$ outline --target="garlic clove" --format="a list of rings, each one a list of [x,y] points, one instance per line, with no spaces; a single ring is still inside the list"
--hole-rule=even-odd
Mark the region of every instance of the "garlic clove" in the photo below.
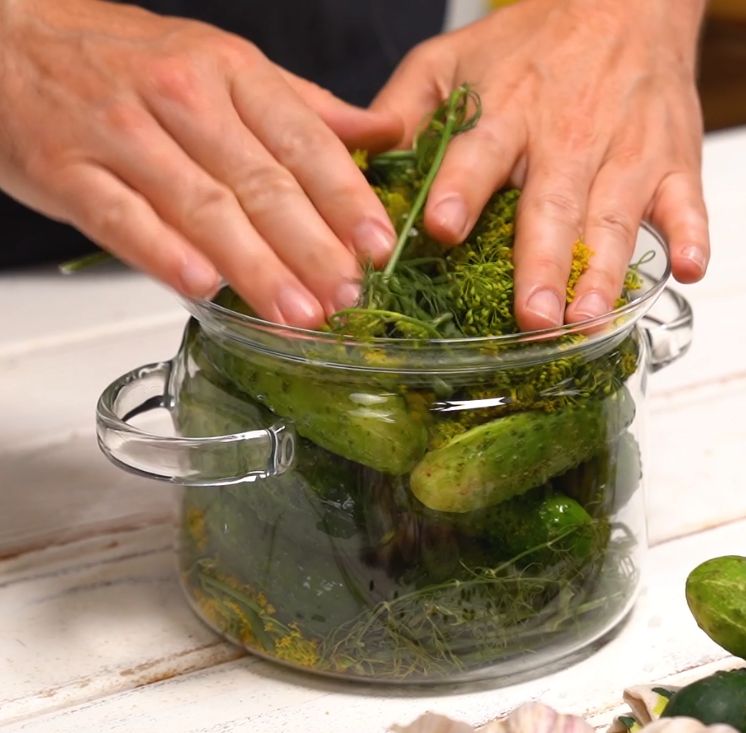
[[[452,720],[444,716],[428,712],[418,718],[413,722],[406,726],[393,725],[390,729],[391,733],[474,733],[474,728],[463,722]]]

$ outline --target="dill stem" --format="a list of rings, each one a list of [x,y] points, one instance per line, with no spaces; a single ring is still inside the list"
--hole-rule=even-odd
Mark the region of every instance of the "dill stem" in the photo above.
[[[444,127],[438,147],[431,165],[404,224],[399,234],[395,248],[383,272],[384,282],[391,276],[397,264],[408,238],[410,231],[426,200],[430,189],[444,157],[448,143],[453,134],[456,123],[456,110],[462,95],[467,93],[466,89],[462,86],[451,93],[448,102]]]
[[[98,251],[63,263],[59,265],[60,272],[65,275],[69,275],[77,272],[112,260],[113,256],[107,252],[103,251]]]

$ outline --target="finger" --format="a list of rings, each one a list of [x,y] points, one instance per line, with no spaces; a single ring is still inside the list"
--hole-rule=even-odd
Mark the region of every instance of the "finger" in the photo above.
[[[445,244],[455,245],[464,241],[491,195],[507,181],[525,144],[525,135],[518,123],[483,114],[478,125],[473,129],[457,136],[449,144],[445,157],[429,194],[425,214],[425,226],[432,235]]]
[[[618,163],[612,160],[602,167],[593,182],[589,199],[583,240],[593,253],[587,270],[579,279],[575,288],[575,297],[566,309],[566,322],[577,322],[606,314],[613,308],[621,293],[626,272],[635,247],[639,225],[653,190],[648,172],[638,165],[632,170],[628,164]]]
[[[365,149],[372,153],[380,152],[394,146],[403,137],[403,121],[395,111],[380,109],[363,109],[347,103],[336,97],[332,93],[316,84],[284,70],[280,70],[283,76],[291,87],[298,95],[324,122],[342,141],[350,149]]]
[[[290,172],[279,164],[243,124],[226,92],[216,91],[203,99],[198,107],[158,102],[151,108],[164,128],[212,178],[225,184],[232,190],[254,228],[286,265],[316,297],[327,315],[355,304],[359,298],[360,269],[352,252],[342,244],[315,208]]]
[[[291,173],[339,240],[362,258],[380,266],[387,260],[395,244],[396,234],[383,206],[341,142],[298,97],[277,74],[272,73],[250,79],[239,75],[233,80],[232,99],[240,118],[280,165]],[[258,86],[264,91],[261,95],[255,93]],[[273,104],[266,104],[267,97],[273,100]]]
[[[684,283],[695,282],[701,279],[705,273],[710,259],[710,248],[707,213],[703,196],[700,176],[692,172],[669,173],[658,187],[650,213],[650,221],[662,234],[667,241],[671,255],[672,271],[675,278]]]
[[[573,245],[581,236],[591,175],[588,166],[573,159],[546,157],[532,166],[529,162],[527,181],[519,201],[514,249],[515,277],[515,311],[517,320],[522,330],[533,330],[558,326],[563,322],[566,287],[571,266]]]
[[[127,263],[150,274],[185,295],[199,298],[211,296],[219,286],[220,276],[208,260],[162,220],[144,198],[108,171],[92,164],[79,164],[64,172],[56,179],[54,195],[65,219],[98,244]]]
[[[435,65],[437,49],[427,43],[418,47],[404,58],[372,102],[371,110],[395,112],[403,122],[404,129],[399,145],[410,146],[415,134],[432,112],[448,95],[455,85],[453,78],[439,79],[432,74],[433,68],[443,68],[442,59],[438,59],[439,63]]]
[[[113,171],[129,186],[140,193],[163,219],[206,256],[257,312],[262,318],[292,325],[314,327],[323,322],[323,311],[318,301],[272,250],[252,226],[232,191],[217,181],[191,159],[145,110],[127,106],[108,110],[108,123],[119,128],[115,136],[102,125],[97,126],[101,136],[95,143],[106,166]]]

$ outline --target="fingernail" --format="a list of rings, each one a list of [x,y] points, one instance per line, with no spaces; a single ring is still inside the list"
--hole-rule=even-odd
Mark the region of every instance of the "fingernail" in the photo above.
[[[527,302],[527,310],[534,314],[546,320],[550,325],[560,325],[562,322],[562,305],[556,293],[549,289],[540,289],[533,293]]]
[[[610,311],[610,306],[607,300],[600,294],[596,292],[591,292],[582,296],[573,303],[573,311],[575,315],[585,319],[589,319],[599,316],[604,315]]]
[[[681,258],[687,260],[693,264],[701,272],[705,271],[707,263],[705,255],[701,248],[691,245],[681,250],[680,255]]]
[[[359,301],[361,292],[360,285],[355,283],[345,282],[336,289],[334,300],[334,304],[337,310],[353,307],[357,305]]]
[[[278,293],[276,304],[285,322],[289,325],[301,327],[310,327],[318,325],[323,319],[323,314],[318,303],[302,292],[292,288],[285,288]]]
[[[212,266],[206,264],[200,259],[188,257],[181,266],[180,277],[183,287],[188,294],[193,297],[205,298],[214,295],[220,284],[220,278],[218,274]]]
[[[358,254],[366,256],[375,262],[385,261],[390,255],[395,245],[396,237],[393,229],[375,221],[365,221],[357,227],[353,236],[353,246]]]
[[[433,217],[438,227],[450,233],[455,237],[459,237],[463,235],[466,227],[468,214],[465,202],[460,196],[451,196],[438,202],[433,210]]]

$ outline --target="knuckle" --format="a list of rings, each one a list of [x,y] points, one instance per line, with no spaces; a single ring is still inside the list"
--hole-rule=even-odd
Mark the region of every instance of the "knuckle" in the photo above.
[[[288,168],[296,168],[311,157],[319,156],[328,147],[329,139],[324,128],[317,124],[294,124],[278,134],[275,150],[276,157]]]
[[[143,108],[132,102],[116,100],[110,103],[103,108],[100,113],[101,121],[105,128],[121,136],[129,138],[138,138],[149,124],[148,117]]]
[[[219,184],[205,184],[194,187],[187,199],[182,214],[182,221],[191,229],[209,228],[217,218],[224,216],[227,210],[235,204],[235,197],[229,189]]]
[[[297,195],[299,188],[295,180],[288,171],[278,166],[268,165],[261,165],[251,169],[233,186],[236,194],[246,209],[252,213],[257,214],[276,208],[280,200],[284,200],[291,196]]]
[[[632,240],[636,233],[636,227],[628,215],[618,210],[603,210],[594,217],[593,224],[597,227],[608,232],[618,238],[628,242]]]
[[[490,158],[500,155],[504,155],[506,150],[507,145],[506,136],[494,126],[489,124],[479,125],[474,129],[470,131],[472,142]]]
[[[220,33],[210,37],[210,53],[221,60],[230,68],[234,69],[244,67],[248,64],[253,64],[261,61],[266,58],[257,47],[240,37],[229,33]]]
[[[442,55],[445,47],[440,43],[437,37],[418,42],[404,57],[403,63],[410,63],[415,62],[419,64],[426,64],[438,62],[442,63],[443,60]]]
[[[121,236],[122,232],[126,229],[131,216],[131,206],[124,195],[115,195],[102,199],[96,199],[96,206],[87,206],[80,212],[81,226],[84,230],[91,233],[94,238],[102,242],[107,243],[118,240]]]
[[[640,147],[634,146],[617,148],[609,157],[607,165],[612,165],[614,169],[619,171],[632,170],[639,170],[645,165],[649,163],[647,154]]]
[[[198,108],[201,97],[201,84],[196,62],[181,54],[177,54],[164,57],[151,62],[146,74],[150,86],[156,95],[160,98],[191,109]]]
[[[599,134],[594,116],[590,114],[575,114],[571,115],[561,115],[553,121],[553,128],[550,148],[561,150],[567,155],[575,155],[580,153],[586,156],[589,150],[593,150],[597,147]]]
[[[593,292],[605,295],[607,299],[611,301],[618,296],[621,291],[624,277],[624,272],[619,274],[609,269],[603,269],[599,268],[590,270],[583,276],[582,293],[589,293]],[[579,299],[581,293],[579,291],[577,295]]]
[[[557,190],[541,192],[529,200],[527,208],[531,209],[531,214],[540,217],[571,224],[580,231],[582,219],[582,208],[578,201],[571,195]]]
[[[553,285],[557,283],[561,283],[565,277],[566,268],[558,258],[545,254],[536,256],[531,262],[532,272],[537,282],[545,283],[548,285]]]

